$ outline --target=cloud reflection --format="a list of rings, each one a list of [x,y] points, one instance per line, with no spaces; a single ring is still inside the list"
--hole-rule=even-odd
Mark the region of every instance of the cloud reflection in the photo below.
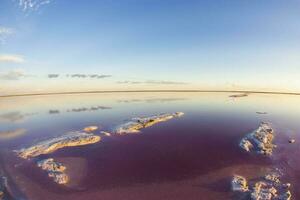
[[[5,131],[0,132],[0,140],[6,140],[13,139],[22,135],[26,133],[27,131],[26,129],[20,128],[20,129]]]
[[[82,107],[78,108],[68,109],[67,112],[79,112],[92,111],[103,110],[108,109],[112,109],[111,107],[101,106],[93,106],[89,107]]]
[[[49,110],[49,112],[47,113],[52,114],[59,114],[61,112],[58,110]]]
[[[0,122],[5,122],[3,123],[7,122],[14,123],[19,123],[24,121],[26,117],[38,114],[39,113],[24,113],[24,114],[18,111],[13,111],[15,112],[11,112],[0,114]]]
[[[167,102],[180,101],[187,100],[187,98],[151,98],[147,99],[126,99],[118,100],[119,103],[133,103],[137,102],[154,103],[162,103]]]
[[[48,111],[48,114],[59,114],[65,112],[90,112],[99,110],[112,109],[112,107],[102,106],[93,106],[89,107],[82,107],[67,109],[66,111],[62,111],[58,109],[52,109]]]

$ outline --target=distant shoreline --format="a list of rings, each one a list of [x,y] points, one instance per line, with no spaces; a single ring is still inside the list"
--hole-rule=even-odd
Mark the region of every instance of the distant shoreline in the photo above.
[[[294,92],[283,92],[265,91],[261,91],[241,90],[126,90],[110,90],[106,91],[84,91],[64,92],[59,92],[39,93],[18,94],[6,95],[0,95],[0,98],[18,97],[35,96],[39,96],[58,95],[62,95],[83,94],[87,94],[108,93],[148,93],[153,92],[157,93],[162,92],[171,93],[176,92],[181,93],[179,92],[186,93],[190,92],[197,93],[235,93],[262,94],[266,94],[287,95],[300,95],[300,93]]]

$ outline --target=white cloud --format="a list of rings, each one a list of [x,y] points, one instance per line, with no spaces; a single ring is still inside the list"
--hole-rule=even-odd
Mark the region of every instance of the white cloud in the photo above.
[[[58,78],[59,76],[59,74],[48,74],[48,78]]]
[[[21,70],[13,70],[11,71],[10,71],[6,73],[0,73],[0,79],[5,80],[18,80],[23,77],[25,77],[25,73]]]
[[[131,81],[125,80],[127,81],[119,81],[116,83],[123,84],[150,84],[165,85],[180,85],[187,84],[189,83],[183,82],[171,81],[159,80],[155,80],[139,81]]]
[[[161,84],[165,85],[163,84],[170,85],[177,85],[177,84],[179,85],[184,84],[188,84],[185,82],[171,81],[167,81],[163,80],[159,81],[151,80],[145,81],[146,84]]]
[[[31,11],[36,11],[42,6],[50,3],[52,1],[48,0],[19,0],[18,2],[19,6],[22,10],[26,12]]]
[[[102,79],[112,77],[112,75],[102,74],[67,74],[66,77],[71,78],[85,78],[98,79]],[[48,77],[50,78],[49,75]]]
[[[6,27],[2,26],[0,26],[0,42],[1,44],[5,43],[7,38],[11,35],[14,34],[14,30],[11,28]]]
[[[127,80],[123,81],[119,81],[116,83],[121,84],[142,84],[145,82],[137,81],[130,81]]]
[[[0,55],[0,62],[8,62],[19,63],[23,63],[25,61],[23,57],[24,56],[19,55],[3,54],[4,55]]]

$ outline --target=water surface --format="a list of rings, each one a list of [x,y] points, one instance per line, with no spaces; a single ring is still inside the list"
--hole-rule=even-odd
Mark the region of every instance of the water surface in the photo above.
[[[271,169],[278,168],[283,172],[285,181],[292,182],[292,191],[294,199],[300,196],[300,161],[299,136],[300,126],[298,119],[300,112],[300,97],[288,95],[252,94],[246,97],[236,98],[231,98],[229,93],[190,93],[136,93],[63,95],[5,98],[0,99],[0,147],[1,169],[9,179],[9,189],[17,198],[32,199],[36,200],[41,199],[108,199],[152,199],[190,199],[235,199],[234,195],[230,190],[230,182],[232,175],[238,174],[251,179],[263,175]],[[110,131],[118,125],[134,117],[150,116],[162,113],[170,113],[180,111],[186,113],[183,117],[164,122],[145,129],[141,133],[118,136],[105,137],[98,131],[94,132],[103,138],[99,143],[86,146],[65,148],[41,157],[53,157],[67,166],[70,183],[66,185],[57,185],[48,177],[46,173],[37,168],[32,160],[28,161],[17,158],[13,150],[29,146],[39,141],[57,136],[70,131],[78,131],[89,125],[98,125],[101,130]],[[278,146],[271,158],[245,153],[238,146],[240,140],[244,135],[257,128],[261,121],[266,121],[271,123],[275,130],[276,138],[275,142]],[[295,144],[287,143],[290,138],[297,139]],[[267,112],[260,115],[256,112]]]

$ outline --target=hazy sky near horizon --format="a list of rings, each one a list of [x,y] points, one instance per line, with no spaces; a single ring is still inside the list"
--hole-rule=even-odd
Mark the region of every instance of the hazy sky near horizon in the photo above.
[[[31,92],[94,90],[129,89],[240,89],[294,91],[300,92],[300,0],[110,0],[70,1],[66,0],[0,0],[0,94]]]

